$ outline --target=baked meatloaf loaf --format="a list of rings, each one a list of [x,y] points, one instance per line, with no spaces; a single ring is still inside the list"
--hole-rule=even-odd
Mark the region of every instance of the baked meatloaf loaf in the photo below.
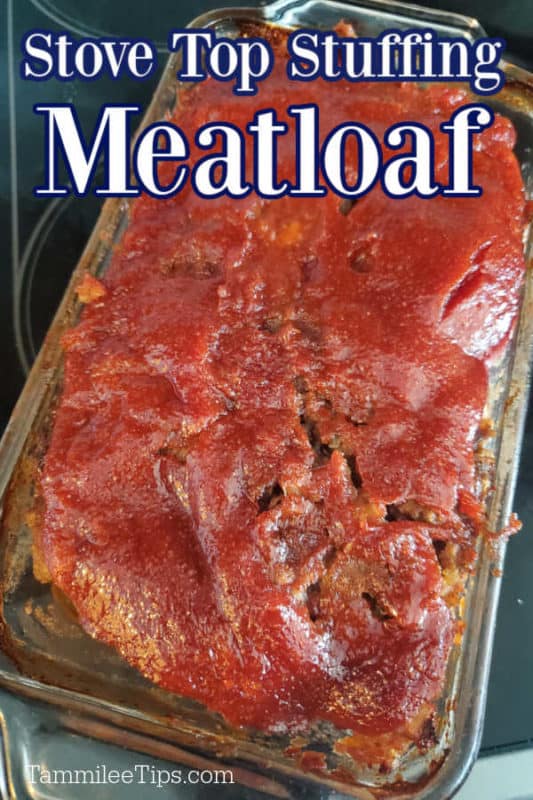
[[[458,606],[461,588],[486,525],[475,452],[484,429],[490,360],[507,345],[516,315],[523,272],[524,195],[511,122],[500,116],[475,140],[474,176],[483,189],[482,198],[389,199],[378,187],[351,205],[331,192],[320,198],[199,199],[188,187],[165,202],[142,195],[132,206],[130,224],[103,278],[86,277],[77,291],[85,306],[79,322],[64,338],[64,382],[40,479],[44,511],[35,550],[50,580],[71,600],[86,631],[117,649],[125,659],[158,685],[201,702],[233,724],[273,732],[298,732],[320,719],[375,743],[426,719],[443,683],[451,643],[461,634]],[[286,106],[318,101],[325,132],[347,120],[358,120],[380,134],[394,122],[416,119],[433,131],[436,141],[436,181],[448,182],[448,139],[438,128],[469,97],[454,85],[289,83],[285,73],[283,34],[273,33],[276,66],[256,97],[235,97],[229,85],[209,81],[183,92],[173,119],[194,142],[194,131],[208,120],[226,120],[244,129],[256,110],[271,106],[292,127]],[[279,177],[292,177],[295,139],[290,133],[278,142]],[[161,179],[170,182],[175,165],[163,165]]]

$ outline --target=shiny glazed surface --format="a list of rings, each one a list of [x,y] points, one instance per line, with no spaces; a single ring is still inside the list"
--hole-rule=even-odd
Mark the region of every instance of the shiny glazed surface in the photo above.
[[[336,196],[268,201],[258,198],[201,200],[188,189],[167,202],[143,197],[134,204],[130,226],[102,282],[87,277],[78,292],[87,305],[80,323],[65,338],[65,380],[41,480],[45,509],[40,545],[52,579],[73,602],[83,625],[161,686],[201,701],[234,723],[269,730],[297,730],[316,718],[371,735],[393,731],[415,717],[440,691],[451,641],[457,633],[454,592],[448,591],[456,564],[469,564],[474,537],[484,529],[473,457],[487,392],[487,359],[506,342],[515,318],[523,269],[522,242],[525,206],[511,123],[500,117],[476,142],[474,177],[484,190],[483,198],[389,199],[377,188],[350,207]],[[281,36],[276,69],[255,98],[235,98],[229,86],[211,81],[182,95],[174,121],[190,135],[208,120],[228,120],[244,129],[256,109],[275,107],[282,119],[287,105],[318,102],[324,133],[347,119],[362,121],[380,137],[388,126],[403,119],[423,122],[436,134],[438,180],[447,181],[448,140],[437,128],[468,97],[457,87],[402,84],[289,83],[285,78]],[[294,141],[289,135],[279,143],[280,177],[291,177]]]

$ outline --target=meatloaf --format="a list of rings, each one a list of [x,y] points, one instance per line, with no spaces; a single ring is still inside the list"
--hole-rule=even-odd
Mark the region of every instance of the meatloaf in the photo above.
[[[488,423],[484,418],[490,364],[507,345],[516,318],[524,266],[522,241],[526,207],[511,121],[497,115],[493,125],[475,138],[473,173],[483,196],[391,199],[378,187],[352,204],[335,195],[267,200],[260,197],[201,199],[189,187],[164,202],[144,195],[133,203],[128,227],[104,277],[86,277],[77,291],[85,306],[79,322],[64,337],[64,382],[40,479],[44,510],[36,543],[50,580],[70,599],[86,632],[115,648],[147,678],[170,691],[197,700],[233,724],[269,732],[300,732],[318,720],[374,742],[427,717],[441,690],[452,641],[460,635],[459,595],[479,538],[487,529],[476,449]],[[289,104],[319,103],[323,132],[347,120],[359,120],[380,136],[389,125],[414,118],[431,129],[436,141],[436,181],[448,181],[448,138],[438,128],[469,96],[453,84],[290,82],[285,75],[285,37],[274,34],[275,67],[256,97],[235,97],[230,86],[210,80],[181,92],[173,120],[194,141],[194,130],[209,120],[226,120],[243,129],[259,108],[272,107],[291,129],[278,143],[279,178],[294,175],[294,120],[285,113]],[[170,182],[175,165],[162,164],[160,180]]]

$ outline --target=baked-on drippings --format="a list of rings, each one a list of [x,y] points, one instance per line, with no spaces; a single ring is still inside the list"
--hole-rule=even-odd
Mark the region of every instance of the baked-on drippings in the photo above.
[[[53,581],[73,603],[86,631],[113,646],[148,678],[172,691],[197,699],[235,724],[276,731],[295,730],[318,718],[359,734],[388,734],[416,717],[439,693],[455,629],[456,573],[470,560],[475,537],[482,527],[473,454],[487,394],[487,359],[507,342],[516,316],[523,269],[522,240],[525,205],[511,122],[501,117],[475,141],[474,177],[483,188],[482,198],[390,199],[378,188],[352,204],[331,193],[320,198],[202,200],[187,188],[166,202],[143,197],[133,204],[130,224],[104,278],[84,282],[79,297],[87,302],[80,323],[66,335],[64,387],[42,473],[45,508],[41,545]],[[230,121],[243,131],[256,110],[271,106],[292,126],[284,111],[289,104],[318,103],[325,132],[347,120],[358,120],[380,134],[393,123],[414,119],[431,128],[436,140],[437,181],[446,182],[448,142],[438,125],[468,98],[456,85],[289,83],[285,74],[282,37],[276,36],[276,66],[256,97],[236,98],[229,85],[209,81],[183,93],[174,120],[194,142],[193,132],[208,119]],[[291,177],[294,142],[290,134],[278,140],[279,178]],[[167,162],[160,170],[168,183],[175,167]]]

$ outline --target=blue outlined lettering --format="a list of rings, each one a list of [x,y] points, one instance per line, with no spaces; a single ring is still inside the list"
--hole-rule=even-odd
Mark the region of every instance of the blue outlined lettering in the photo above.
[[[380,175],[381,157],[379,142],[373,132],[367,127],[361,124],[348,122],[340,125],[333,129],[325,140],[320,157],[324,176],[328,184],[335,193],[344,198],[351,199],[362,196],[370,191],[376,183]],[[347,182],[346,174],[349,161],[346,156],[346,146],[348,137],[352,137],[356,140],[358,152],[357,163],[352,162],[350,170],[355,176],[355,182],[351,185]]]
[[[193,169],[191,178],[193,187],[198,195],[207,199],[217,198],[223,195],[238,199],[247,196],[252,190],[252,186],[245,181],[245,153],[244,136],[240,129],[230,123],[213,123],[202,126],[197,133],[195,139],[199,148],[208,149],[212,147],[220,140],[222,145],[221,152],[206,156],[197,161]]]
[[[296,118],[296,158],[295,162],[296,184],[290,191],[290,195],[304,197],[322,196],[326,194],[325,186],[320,185],[318,176],[320,168],[319,151],[319,135],[318,130],[319,108],[316,104],[306,104],[308,105],[290,106],[288,110],[289,115]]]
[[[408,153],[396,156],[388,160],[383,174],[383,189],[388,196],[396,198],[414,195],[426,199],[438,194],[441,188],[434,180],[435,155],[434,140],[432,131],[422,123],[406,122],[396,124],[387,130],[384,139],[385,146],[395,150],[403,148],[410,138],[413,149]],[[409,170],[410,176],[406,174]]]
[[[36,104],[33,112],[46,116],[44,168],[47,180],[45,185],[34,189],[35,196],[55,196],[69,194],[71,190],[77,197],[88,194],[101,154],[104,158],[104,185],[93,190],[97,196],[134,196],[139,194],[139,190],[129,184],[129,118],[131,114],[139,112],[141,107],[134,105],[123,106],[110,104],[103,106],[96,122],[94,134],[89,144],[85,141],[77,113],[72,104]],[[59,183],[58,154],[61,154],[73,189]]]
[[[482,38],[471,42],[463,38],[441,38],[434,30],[428,29],[397,30],[393,29],[384,31],[377,37],[343,37],[332,31],[319,31],[312,29],[298,29],[289,35],[287,45],[289,58],[286,69],[289,79],[297,81],[311,81],[320,78],[327,81],[347,80],[352,82],[363,81],[468,81],[472,91],[481,95],[492,95],[501,89],[505,78],[498,64],[505,47],[505,40],[498,38]]]
[[[278,184],[277,175],[277,137],[287,133],[288,129],[287,123],[278,122],[276,109],[263,109],[255,114],[253,122],[247,125],[247,130],[254,138],[254,176],[255,190],[258,195],[265,198],[273,198],[285,195],[290,187],[287,179]]]
[[[444,196],[466,197],[481,196],[482,192],[482,187],[474,185],[473,179],[472,140],[473,134],[481,132],[490,126],[494,120],[494,112],[487,105],[477,103],[464,106],[455,111],[452,115],[449,122],[441,124],[440,129],[450,137],[449,158],[449,180],[450,186],[441,190]]]
[[[235,125],[222,121],[205,124],[194,134],[197,149],[213,152],[192,161],[187,135],[169,120],[153,123],[139,135],[133,154],[133,171],[140,186],[130,185],[129,137],[130,116],[140,110],[138,106],[109,105],[102,107],[90,141],[84,137],[76,111],[71,104],[34,105],[35,113],[45,116],[45,184],[34,189],[36,196],[84,195],[89,193],[99,159],[104,162],[104,184],[92,190],[98,196],[137,196],[141,190],[157,198],[171,197],[183,189],[190,176],[194,192],[208,200],[224,195],[238,199],[253,191],[261,197],[272,199],[286,195],[314,197],[325,195],[327,188],[344,198],[362,197],[379,182],[387,195],[394,198],[416,196],[426,200],[437,195],[477,197],[483,190],[473,182],[473,136],[489,127],[494,120],[494,112],[483,104],[472,104],[458,108],[440,128],[449,140],[449,186],[443,186],[434,180],[435,158],[433,131],[423,124],[412,122],[397,123],[384,132],[382,145],[371,128],[354,120],[345,121],[329,132],[321,145],[319,141],[319,108],[314,104],[288,106],[288,116],[294,120],[292,127],[278,118],[275,108],[258,110],[246,128],[249,137]],[[277,174],[277,139],[290,133],[294,150],[295,178],[293,183]],[[253,149],[253,180],[246,180],[247,146]],[[165,183],[159,165],[163,161],[182,162],[173,172],[165,171]],[[60,182],[59,171],[61,157],[72,188]],[[404,151],[389,158],[383,148]]]
[[[75,39],[66,32],[53,33],[42,29],[37,29],[28,32],[22,40],[21,47],[24,57],[20,65],[20,75],[24,80],[43,81],[53,78],[62,81],[80,80],[85,81],[92,81],[106,75],[115,80],[126,74],[137,80],[144,80],[150,77],[157,66],[157,50],[149,40],[124,38],[117,39],[107,38],[85,38]]]
[[[151,196],[157,198],[169,198],[180,192],[186,183],[189,173],[189,168],[184,164],[176,170],[173,181],[165,186],[159,181],[158,166],[159,162],[166,161],[187,160],[190,154],[188,142],[183,133],[177,126],[163,122],[156,122],[146,128],[136,143],[134,154],[134,171],[137,179],[143,190]]]
[[[271,46],[266,40],[258,37],[235,38],[215,37],[213,31],[204,29],[175,29],[168,36],[168,47],[171,52],[181,51],[182,63],[176,74],[178,79],[185,82],[199,82],[210,76],[221,82],[234,81],[233,92],[237,95],[255,95],[258,90],[258,82],[265,80],[272,71],[274,58]]]

